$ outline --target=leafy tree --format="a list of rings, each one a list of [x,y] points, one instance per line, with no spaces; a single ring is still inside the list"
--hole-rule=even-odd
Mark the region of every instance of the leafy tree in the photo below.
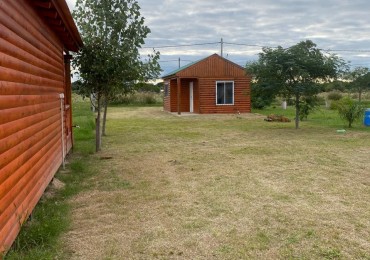
[[[262,88],[270,88],[273,95],[281,95],[288,98],[292,97],[294,101],[296,113],[295,120],[295,128],[299,129],[299,118],[301,106],[301,98],[306,98],[315,96],[320,91],[322,83],[331,81],[337,77],[345,63],[335,55],[324,54],[312,41],[308,40],[299,43],[288,48],[284,48],[280,46],[276,48],[263,48],[263,52],[259,54],[259,60],[251,64],[247,65],[247,71],[254,75],[256,83]]]
[[[301,98],[300,102],[301,102],[300,106],[300,110],[299,117],[301,121],[306,120],[309,114],[309,113],[317,107],[319,103],[319,98],[316,96],[309,96]]]
[[[271,105],[271,104],[275,99],[274,91],[271,90],[269,85],[264,86],[260,84],[254,83],[252,83],[251,94],[252,107],[258,109],[262,109],[267,106]]]
[[[76,9],[73,15],[80,30],[84,42],[84,46],[76,55],[74,61],[74,65],[79,71],[80,82],[78,90],[86,96],[94,95],[96,99],[97,112],[96,125],[96,151],[101,150],[101,111],[104,106],[103,133],[105,132],[105,125],[108,102],[116,93],[130,91],[129,86],[133,85],[132,83],[138,80],[146,80],[152,77],[158,77],[160,70],[158,63],[159,53],[154,51],[153,54],[149,55],[146,61],[142,61],[140,56],[139,49],[150,32],[150,29],[144,25],[144,19],[140,14],[140,8],[137,0],[77,0],[76,5]]]
[[[365,91],[370,89],[370,72],[368,68],[364,67],[356,67],[354,70],[348,73],[346,79],[350,81],[348,85],[349,89],[357,92],[358,94],[358,99],[360,103],[361,101],[362,93]]]
[[[334,91],[339,91],[343,92],[347,90],[348,88],[348,82],[346,82],[342,80],[335,80],[332,82],[327,82],[322,84],[323,86],[323,91],[327,92]]]
[[[363,115],[364,109],[360,102],[357,102],[352,99],[348,97],[345,97],[338,101],[337,102],[336,107],[337,107],[340,117],[348,122],[348,127],[350,128],[352,127],[352,123],[358,119]]]

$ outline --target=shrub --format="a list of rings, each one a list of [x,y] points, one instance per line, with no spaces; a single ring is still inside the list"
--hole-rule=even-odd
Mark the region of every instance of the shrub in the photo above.
[[[367,92],[363,94],[363,100],[370,100],[370,92]]]
[[[352,123],[363,115],[364,109],[364,107],[358,102],[348,97],[346,97],[341,99],[341,100],[337,102],[337,107],[340,117],[348,122],[348,127],[352,128]]]
[[[329,100],[336,101],[341,99],[342,98],[342,94],[340,92],[334,91],[329,93],[328,92],[327,99]]]
[[[142,99],[140,103],[145,104],[156,104],[157,102],[155,95],[154,95],[150,93],[143,93],[143,95],[141,97]]]
[[[329,109],[332,110],[337,110],[338,108],[338,103],[341,101],[337,100],[339,101],[333,101],[329,103]]]
[[[273,91],[272,92],[270,86],[265,85],[253,84],[252,85],[251,98],[252,106],[253,108],[258,109],[262,109],[266,107],[271,105],[271,104],[275,99],[275,95]]]
[[[157,93],[149,92],[132,92],[134,93],[116,95],[112,101],[112,104],[121,105],[148,105],[161,104],[163,100],[162,99],[162,95]]]

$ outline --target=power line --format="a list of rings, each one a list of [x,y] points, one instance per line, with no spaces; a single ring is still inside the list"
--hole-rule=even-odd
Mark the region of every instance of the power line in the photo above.
[[[158,62],[178,62],[178,59],[174,59],[172,60],[161,60]],[[194,62],[191,60],[187,60],[181,59],[181,61],[190,62]]]
[[[170,48],[185,47],[200,46],[207,45],[211,45],[218,44],[221,42],[211,42],[207,43],[199,43],[189,44],[173,45],[154,46],[145,46],[141,48],[152,48],[157,49],[166,48]]]
[[[261,45],[257,44],[239,43],[235,43],[220,41],[216,41],[218,42],[197,43],[187,44],[169,45],[151,46],[144,46],[141,48],[146,49],[152,48],[150,49],[173,48],[189,47],[198,46],[212,45],[219,44],[227,45],[242,46],[252,47],[269,48],[278,48],[275,46]],[[366,50],[358,49],[359,50],[353,49],[322,49],[323,51],[332,52],[351,52],[366,53],[370,53],[370,50]]]
[[[263,48],[267,47],[271,48],[275,48],[277,47],[267,46],[260,45],[254,44],[250,44],[240,43],[236,43],[224,42],[224,44],[229,45],[243,46],[254,47],[259,47]]]
[[[370,50],[357,50],[341,49],[329,49],[324,51],[335,52],[351,52],[366,53],[370,53]]]

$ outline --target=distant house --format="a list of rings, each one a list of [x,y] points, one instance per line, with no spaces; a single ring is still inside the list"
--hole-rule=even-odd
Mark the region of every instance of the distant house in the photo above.
[[[246,113],[251,112],[250,91],[250,85],[251,77],[247,75],[244,68],[216,54],[214,54],[202,60],[187,65],[162,77],[164,81],[164,110],[170,112],[176,112],[179,114],[186,112],[203,114],[212,113]]]
[[[0,5],[0,256],[9,249],[16,237],[23,223],[29,216],[72,146],[72,126],[70,60],[69,51],[78,51],[83,44],[65,0],[39,0],[35,1],[23,0],[1,0]]]

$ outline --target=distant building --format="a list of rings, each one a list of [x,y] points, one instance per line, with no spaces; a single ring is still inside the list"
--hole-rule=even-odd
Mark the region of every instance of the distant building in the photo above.
[[[244,68],[216,54],[213,54],[205,59],[189,64],[163,76],[164,84],[164,110],[177,113],[186,112],[203,114],[212,113],[246,113],[251,112],[250,89],[251,76],[247,75]]]

